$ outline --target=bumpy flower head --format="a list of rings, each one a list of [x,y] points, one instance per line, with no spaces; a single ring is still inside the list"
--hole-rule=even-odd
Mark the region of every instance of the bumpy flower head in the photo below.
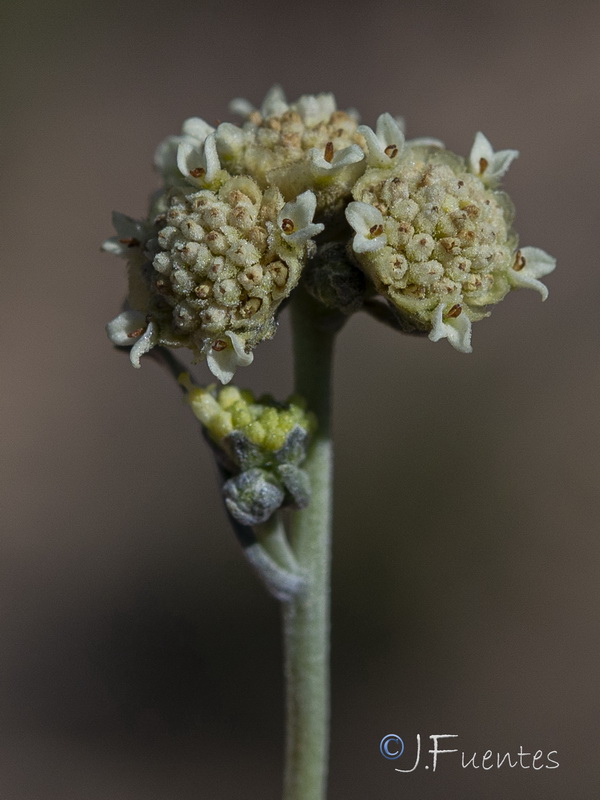
[[[545,300],[547,289],[539,280],[554,269],[555,259],[535,247],[518,248],[512,228],[512,203],[497,186],[518,152],[511,150],[495,151],[483,134],[478,133],[467,162],[451,153],[436,139],[405,140],[402,121],[384,112],[373,128],[358,124],[356,113],[338,110],[332,94],[304,95],[291,104],[276,86],[257,110],[245,101],[234,101],[232,109],[246,118],[241,127],[226,122],[215,127],[196,117],[186,120],[180,135],[168,137],[156,150],[155,162],[164,184],[154,197],[147,218],[139,221],[118,213],[113,218],[117,233],[103,248],[128,260],[129,292],[124,311],[106,326],[114,344],[129,347],[132,364],[139,368],[141,356],[156,346],[190,348],[223,384],[230,381],[237,367],[252,363],[254,347],[275,333],[279,308],[302,279],[306,290],[329,312],[347,316],[362,308],[375,314],[371,294],[378,291],[392,306],[396,328],[428,332],[431,340],[446,338],[459,350],[470,352],[471,323],[488,315],[487,307],[500,301],[512,287],[535,288]]]
[[[292,397],[284,404],[277,403],[270,397],[255,398],[251,392],[228,386],[218,390],[215,385],[203,388],[193,386],[187,375],[182,375],[180,381],[188,390],[188,399],[194,414],[201,422],[218,454],[225,473],[229,476],[222,489],[227,509],[242,525],[254,525],[264,522],[274,511],[283,506],[303,507],[309,502],[310,492],[308,478],[301,468],[310,436],[316,428],[316,420],[313,414],[306,411],[304,402],[299,397]]]
[[[117,344],[131,344],[131,338],[138,339],[131,352],[132,362],[139,367],[139,356],[157,344],[188,347],[199,357],[205,356],[212,372],[225,384],[232,378],[236,368],[251,363],[253,347],[274,334],[276,309],[297,284],[310,241],[324,226],[311,223],[315,208],[315,197],[308,191],[294,201],[285,203],[279,191],[274,187],[263,192],[249,176],[229,177],[218,190],[175,187],[160,199],[165,209],[154,218],[155,238],[135,239],[134,256],[126,245],[121,255],[130,256],[130,308],[108,325],[109,336]]]
[[[365,156],[364,138],[358,130],[356,113],[338,110],[332,94],[304,95],[294,103],[288,104],[281,89],[275,86],[268,94],[259,111],[245,100],[234,100],[230,108],[247,119],[242,127],[227,123],[220,124],[215,133],[217,150],[224,166],[233,173],[250,174],[262,186],[277,185],[287,200],[308,189],[316,193],[319,216],[325,219],[343,207],[344,199],[348,200],[352,185],[365,169]]]
[[[507,196],[496,189],[498,181],[516,155],[516,150],[494,153],[487,139],[478,133],[468,164],[445,149],[419,144],[386,146],[382,135],[369,137],[369,163],[373,165],[357,182],[353,190],[354,201],[347,206],[346,216],[355,233],[352,242],[353,254],[376,288],[393,306],[406,329],[428,331],[433,342],[446,337],[454,347],[464,352],[471,352],[471,322],[487,316],[486,306],[499,302],[512,287],[524,286],[537,289],[545,300],[548,291],[537,279],[554,269],[554,259],[536,248],[517,249],[516,235],[511,231],[513,208]]]

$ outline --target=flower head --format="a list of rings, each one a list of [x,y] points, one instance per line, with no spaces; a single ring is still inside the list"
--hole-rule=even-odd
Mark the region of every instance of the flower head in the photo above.
[[[228,177],[218,189],[173,187],[162,198],[159,212],[147,228],[155,237],[135,247],[136,255],[129,260],[131,313],[109,329],[110,339],[121,345],[135,343],[132,333],[140,328],[142,318],[146,321],[132,350],[132,358],[139,367],[139,357],[155,345],[189,347],[198,358],[206,358],[210,371],[224,383],[229,382],[238,366],[246,366],[253,361],[252,349],[261,341],[272,336],[276,328],[275,316],[279,306],[297,284],[305,258],[313,245],[311,239],[323,230],[323,225],[311,222],[317,202],[309,190],[287,205],[277,189],[263,190],[248,176]],[[129,325],[135,311],[135,326],[121,330],[121,323]],[[128,230],[138,224],[127,220]],[[116,220],[122,229],[123,219],[120,215]],[[215,139],[209,134],[205,143]]]
[[[371,279],[375,287],[392,305],[407,329],[428,332],[432,342],[445,337],[460,352],[471,352],[471,323],[488,315],[486,306],[499,302],[513,286],[535,288],[545,296],[548,292],[538,279],[553,270],[555,260],[535,248],[517,249],[517,240],[511,229],[513,209],[506,195],[495,189],[496,181],[514,157],[514,151],[504,151],[493,156],[475,175],[473,151],[468,166],[457,156],[438,147],[410,145],[400,154],[395,165],[370,169],[357,182],[353,190],[355,200],[346,208],[346,216],[355,233],[352,246],[356,261]],[[370,152],[376,153],[380,164],[384,138],[379,150],[372,143]],[[483,137],[479,136],[475,146],[484,148]]]
[[[222,162],[234,174],[247,174],[253,177],[261,187],[276,184],[286,200],[291,200],[309,189],[316,195],[318,214],[330,216],[338,211],[344,198],[348,198],[352,184],[365,168],[364,139],[357,129],[356,114],[338,110],[332,94],[304,95],[294,102],[288,104],[280,87],[274,87],[268,94],[259,110],[246,101],[236,99],[231,108],[246,119],[242,128],[225,122],[216,129],[217,149]]]
[[[258,108],[244,100],[235,100],[230,107],[244,118],[240,126],[226,121],[214,128],[198,116],[185,120],[180,134],[164,139],[154,158],[164,185],[153,197],[147,219],[137,220],[120,213],[112,216],[116,232],[102,248],[127,260],[129,289],[125,310],[106,326],[109,337],[118,346],[130,346],[132,363],[139,367],[141,356],[156,346],[190,348],[222,383],[229,383],[238,367],[252,363],[255,346],[275,333],[279,308],[302,279],[308,293],[339,321],[362,307],[403,330],[428,333],[433,342],[445,337],[459,351],[470,352],[471,323],[489,315],[487,307],[500,301],[512,288],[534,288],[546,299],[547,289],[540,280],[554,269],[554,258],[534,247],[517,248],[517,236],[512,232],[513,207],[507,196],[498,189],[499,181],[518,154],[514,149],[495,152],[487,138],[478,132],[467,160],[448,152],[437,138],[405,139],[403,119],[383,112],[373,128],[359,124],[356,111],[339,111],[332,93],[305,94],[293,102],[275,85]],[[392,306],[391,310],[372,297],[376,291]]]

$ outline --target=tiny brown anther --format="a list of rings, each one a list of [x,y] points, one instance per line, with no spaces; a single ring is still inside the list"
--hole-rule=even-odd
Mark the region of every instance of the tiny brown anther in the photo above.
[[[262,305],[262,299],[258,298],[250,298],[244,305],[241,310],[241,316],[246,318],[251,316],[257,313],[260,309]]]
[[[143,334],[145,329],[141,327],[127,334],[128,338],[137,338]]]
[[[462,312],[462,306],[459,304],[454,304],[450,309],[445,316],[448,318],[455,318],[459,316]]]
[[[217,352],[219,352],[227,348],[227,344],[228,343],[223,340],[215,340],[212,345],[212,349]]]
[[[292,220],[288,218],[284,218],[281,223],[281,227],[285,234],[289,234],[293,232],[295,228],[295,226]]]
[[[396,144],[391,144],[386,147],[384,151],[387,156],[391,159],[397,156],[398,152],[398,148]]]
[[[334,155],[334,146],[332,141],[330,141],[325,144],[324,158],[328,163],[332,162]]]
[[[377,224],[372,226],[369,230],[370,235],[374,238],[377,236],[381,235],[383,232],[383,225],[381,224]]]
[[[204,299],[208,298],[211,292],[211,286],[207,283],[197,285],[194,289],[194,294],[200,299]]]
[[[129,238],[125,238],[119,239],[119,242],[123,244],[127,245],[127,247],[131,248],[140,246],[140,242],[137,238],[133,237],[127,237]]]
[[[280,261],[275,261],[268,267],[273,277],[273,282],[278,288],[282,288],[286,285],[289,271],[286,265]]]
[[[516,254],[515,261],[512,268],[516,271],[520,271],[524,268],[526,264],[526,260],[519,249]]]
[[[201,167],[198,167],[191,170],[190,171],[190,175],[195,178],[199,178],[203,177],[206,173],[205,169]]]
[[[448,252],[450,252],[460,246],[460,242],[456,238],[452,237],[445,237],[439,240],[442,247]]]
[[[489,164],[488,160],[482,157],[479,161],[479,174],[483,174],[487,168]]]
[[[458,187],[461,188],[464,186],[464,181],[460,180],[458,182]]]

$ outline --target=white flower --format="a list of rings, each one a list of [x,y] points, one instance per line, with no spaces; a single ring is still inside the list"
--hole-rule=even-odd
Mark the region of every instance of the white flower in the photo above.
[[[159,144],[154,157],[154,164],[162,173],[166,181],[171,182],[180,178],[177,162],[177,156],[179,145],[184,142],[194,147],[200,147],[204,142],[209,134],[213,132],[214,128],[200,118],[190,118],[183,123],[181,135],[168,137]]]
[[[548,288],[538,279],[551,273],[555,268],[557,260],[539,248],[525,247],[517,251],[515,261],[512,268],[508,270],[507,276],[512,286],[519,288],[530,288],[539,292],[545,301],[548,296]]]
[[[445,146],[443,142],[437,138],[427,137],[419,137],[412,139],[405,139],[405,147],[416,147],[420,146],[427,147],[433,147],[444,148]],[[404,118],[401,116],[396,116],[392,118],[405,136],[406,133],[406,124]]]
[[[289,108],[283,90],[279,85],[274,85],[268,92],[260,108],[260,115],[264,118],[269,118],[275,116],[280,116],[286,112]],[[231,111],[243,117],[247,118],[258,110],[248,101],[241,98],[236,98],[228,105]]]
[[[490,142],[481,132],[478,132],[475,137],[474,143],[470,152],[469,161],[470,168],[472,173],[480,177],[485,184],[496,184],[507,171],[513,160],[518,157],[519,152],[515,150],[505,150],[494,152]]]
[[[142,246],[153,234],[153,227],[148,223],[144,221],[139,221],[121,213],[117,212],[113,212],[112,217],[113,225],[118,235],[110,238],[103,243],[102,248],[105,251],[126,258],[131,257],[132,251]]]
[[[283,240],[291,244],[303,246],[310,239],[324,230],[324,224],[312,222],[316,208],[317,201],[313,191],[308,190],[297,197],[295,201],[286,203],[278,214],[277,221]]]
[[[252,363],[254,356],[252,352],[246,352],[243,339],[233,332],[226,332],[223,337],[228,337],[229,341],[224,338],[211,342],[207,351],[207,364],[211,372],[221,383],[226,384],[230,382],[238,366],[247,366]]]
[[[123,312],[106,325],[107,334],[112,343],[121,347],[133,345],[130,352],[130,361],[134,367],[140,368],[140,358],[154,347],[158,341],[158,332],[156,324],[152,321],[148,321],[145,315],[140,312],[132,310],[128,310]]]
[[[362,202],[352,201],[348,205],[345,212],[347,220],[356,233],[353,240],[353,250],[357,253],[362,253],[375,251],[387,244],[387,238],[383,228],[384,219],[380,211],[372,205]]]
[[[249,101],[239,98],[234,99],[229,106],[231,111],[247,119],[258,111],[263,119],[282,116],[291,108],[299,113],[305,125],[310,128],[315,127],[321,123],[327,121],[336,110],[337,106],[333,94],[327,93],[316,95],[304,95],[291,105],[287,101],[281,86],[275,85],[268,92],[260,108],[256,109]]]
[[[468,353],[472,352],[471,341],[471,330],[472,326],[470,320],[459,304],[453,306],[446,311],[445,305],[442,301],[437,307],[433,316],[433,327],[429,335],[431,341],[436,342],[443,338],[447,338],[450,344],[459,351],[464,353]]]
[[[297,110],[306,126],[310,128],[315,127],[321,123],[328,121],[337,108],[334,95],[330,93],[324,93],[317,95],[303,95],[293,104],[293,108]]]
[[[202,145],[195,145],[186,140],[179,144],[177,152],[177,165],[180,171],[192,185],[202,187],[211,184],[220,168],[220,162],[217,150],[215,133],[211,132],[206,138]]]
[[[215,137],[220,160],[225,164],[239,158],[243,148],[245,137],[245,132],[240,128],[234,124],[225,122],[220,124],[216,130]]]
[[[364,154],[361,148],[357,145],[353,144],[334,153],[332,143],[328,143],[325,149],[312,148],[307,152],[311,171],[315,176],[320,177],[328,176],[332,178],[343,169],[364,159]]]
[[[417,138],[406,140],[405,145],[408,147],[434,147],[443,149],[445,147],[444,143],[440,140],[435,138],[429,137],[417,137]]]
[[[366,141],[367,151],[367,162],[369,166],[379,168],[393,166],[404,147],[405,139],[401,126],[388,112],[380,115],[377,121],[375,131],[368,126],[359,126],[357,131],[363,135]]]

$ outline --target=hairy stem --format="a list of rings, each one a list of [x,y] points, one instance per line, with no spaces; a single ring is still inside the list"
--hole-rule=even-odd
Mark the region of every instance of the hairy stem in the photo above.
[[[254,531],[258,541],[269,555],[283,568],[293,573],[299,573],[299,567],[293,552],[287,539],[283,522],[280,512],[275,512],[268,521],[260,525],[255,526]]]
[[[284,605],[284,629],[287,729],[283,800],[325,800],[326,789],[329,737],[329,636],[331,520],[332,516],[332,448],[330,434],[330,396],[332,352],[336,326],[331,325],[331,318],[323,315],[318,306],[300,289],[296,291],[292,304],[294,340],[296,391],[306,399],[309,409],[318,415],[318,429],[312,441],[304,467],[309,475],[312,494],[308,507],[292,514],[291,541],[299,567],[306,576],[306,588]]]

